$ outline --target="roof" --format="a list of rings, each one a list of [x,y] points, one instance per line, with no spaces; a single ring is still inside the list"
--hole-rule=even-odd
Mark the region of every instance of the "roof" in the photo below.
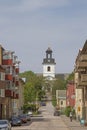
[[[87,54],[87,40],[86,40],[81,52],[81,54]]]

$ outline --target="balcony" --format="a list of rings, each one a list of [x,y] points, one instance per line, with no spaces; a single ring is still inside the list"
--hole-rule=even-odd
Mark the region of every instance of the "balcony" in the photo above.
[[[20,98],[19,97],[19,94],[16,94],[16,99]]]
[[[81,81],[83,82],[87,82],[87,74],[81,74]]]
[[[1,89],[5,89],[6,85],[6,82],[1,80],[0,81],[0,89],[3,88]]]
[[[16,84],[14,85],[19,86],[19,81],[16,81]]]
[[[86,54],[82,54],[80,58],[81,61],[87,61],[87,55]]]
[[[3,65],[12,65],[13,64],[12,59],[5,59],[2,61]]]
[[[77,84],[78,89],[80,86],[81,88],[87,86],[87,81],[85,82],[79,81]]]
[[[87,70],[84,68],[79,68],[75,71],[80,72],[85,72]]]
[[[77,83],[77,87],[83,87],[87,86],[87,74],[81,74],[81,78],[79,79]]]
[[[18,73],[19,75],[19,68],[17,68],[15,70],[17,75]]]
[[[18,99],[19,98],[19,94],[18,94],[14,92],[13,91],[13,96],[10,98],[14,99]]]
[[[14,91],[13,93],[13,97],[11,97],[15,99],[16,97],[16,95]]]
[[[6,80],[8,80],[12,81],[13,78],[11,74],[6,74],[5,77]]]
[[[13,78],[13,82],[17,81],[16,80],[14,76]]]
[[[87,62],[86,61],[80,62],[82,61],[79,62],[76,64],[77,68],[82,68],[87,67]]]
[[[13,91],[11,90],[5,90],[5,96],[8,97],[13,97]]]

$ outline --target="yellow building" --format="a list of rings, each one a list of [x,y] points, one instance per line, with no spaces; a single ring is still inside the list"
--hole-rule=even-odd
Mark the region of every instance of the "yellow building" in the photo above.
[[[56,90],[56,95],[57,105],[58,109],[63,110],[65,107],[66,109],[66,90]]]

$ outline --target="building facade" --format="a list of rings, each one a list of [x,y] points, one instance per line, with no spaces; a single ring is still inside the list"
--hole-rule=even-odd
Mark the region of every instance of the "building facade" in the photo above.
[[[57,109],[61,110],[61,111],[65,109],[66,107],[66,90],[56,90],[56,95],[57,105]]]
[[[72,81],[68,82],[68,83],[66,87],[66,106],[70,106],[72,108],[76,107],[75,106],[75,86],[73,81]]]
[[[5,98],[5,88],[6,84],[5,79],[5,70],[0,64],[0,119],[4,119],[2,118],[6,119],[7,118],[8,108],[8,100],[9,99]]]
[[[80,49],[78,55],[76,59],[75,66],[75,81],[76,95],[76,104],[75,106],[76,110],[76,114],[77,118],[79,115],[79,118],[84,118],[87,122],[87,41],[86,41],[82,49]]]
[[[5,90],[5,96],[4,94],[5,101],[8,103],[4,106],[6,107],[3,109],[5,112],[6,118],[10,118],[13,115],[18,115],[18,108],[19,92],[18,88],[19,84],[19,65],[20,61],[19,63],[18,58],[14,53],[16,52],[5,50],[0,44],[0,64],[5,70],[5,83],[3,87]],[[0,102],[1,106],[2,109],[2,103],[4,102]],[[0,88],[0,92],[2,89],[3,88]]]

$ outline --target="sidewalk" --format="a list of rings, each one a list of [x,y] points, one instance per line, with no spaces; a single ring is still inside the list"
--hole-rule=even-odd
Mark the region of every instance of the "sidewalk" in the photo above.
[[[66,115],[61,115],[61,117],[62,119],[69,128],[71,130],[87,130],[87,126],[81,126],[80,122],[73,119],[71,123],[69,117],[64,116]]]

